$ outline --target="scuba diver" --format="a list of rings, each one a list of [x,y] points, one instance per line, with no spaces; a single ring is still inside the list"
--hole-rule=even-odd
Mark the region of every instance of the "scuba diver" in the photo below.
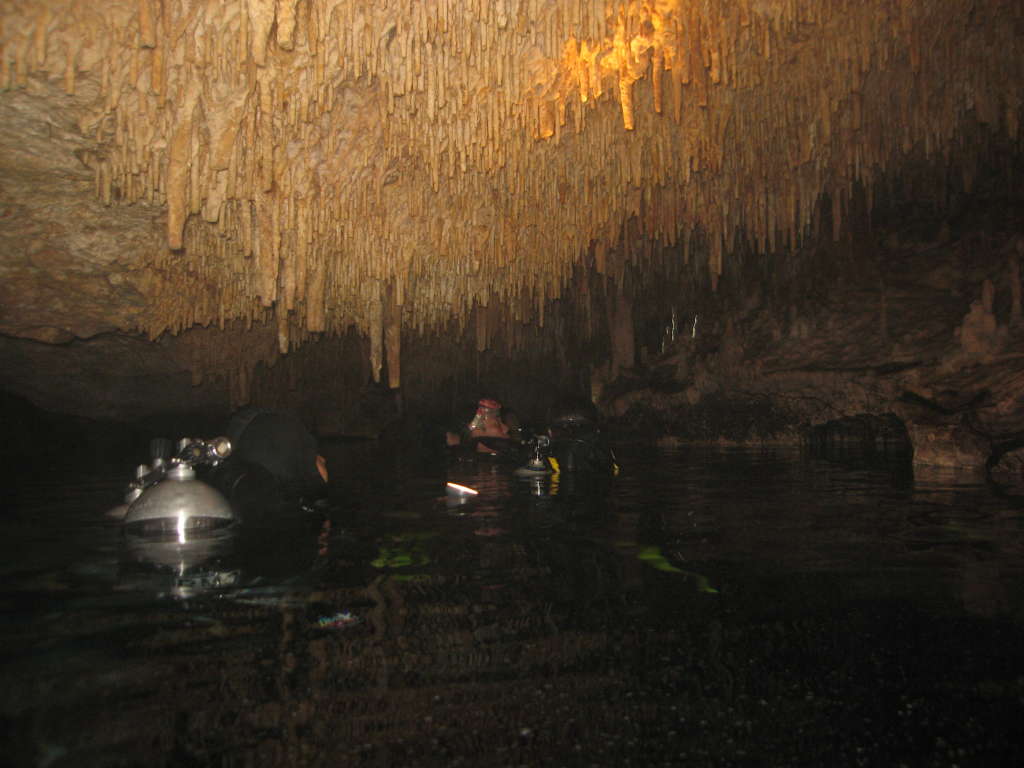
[[[561,399],[549,412],[547,458],[552,470],[559,474],[583,473],[598,476],[609,477],[618,473],[619,468],[612,450],[605,440],[599,428],[598,411],[591,401],[580,396]]]
[[[509,425],[503,418],[502,404],[493,398],[483,398],[478,401],[475,413],[472,419],[457,431],[446,431],[446,445],[458,456],[464,458],[485,456],[501,460],[518,461],[522,458],[521,442],[510,429]]]
[[[226,434],[232,445],[231,456],[211,475],[211,482],[235,503],[259,499],[265,501],[268,495],[275,496],[280,500],[315,499],[324,495],[329,477],[325,459],[319,451],[316,439],[294,415],[248,406],[236,412],[229,421]]]
[[[156,438],[150,442],[151,465],[139,465],[122,506],[110,511],[109,516],[123,518],[129,528],[155,532],[166,526],[202,527],[280,512],[281,505],[299,507],[325,497],[328,478],[326,461],[318,451],[316,439],[296,417],[249,406],[239,411],[230,419],[226,436],[208,440],[186,437],[175,443],[165,438]]]
[[[322,567],[331,525],[327,500],[327,468],[313,435],[294,416],[250,407],[237,412],[227,425],[228,436],[210,439],[182,438],[176,443],[160,437],[150,443],[150,464],[138,465],[122,506],[107,513],[121,522],[124,542],[122,576],[133,582],[161,584],[177,597],[190,597],[206,590],[257,584],[266,577],[307,572]]]
[[[546,434],[539,434],[523,444],[530,454],[525,464],[515,470],[514,475],[531,483],[533,495],[565,498],[577,496],[592,499],[606,491],[611,480],[620,471],[613,452],[599,429],[597,410],[588,399],[574,397],[562,399],[550,410]]]

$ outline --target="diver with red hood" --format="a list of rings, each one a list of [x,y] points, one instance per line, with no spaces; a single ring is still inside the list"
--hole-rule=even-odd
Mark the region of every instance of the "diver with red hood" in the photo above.
[[[446,445],[459,456],[487,456],[518,461],[521,456],[521,444],[516,431],[508,424],[507,409],[503,409],[501,402],[493,398],[481,398],[477,403],[476,410],[471,420],[455,431],[446,431]]]

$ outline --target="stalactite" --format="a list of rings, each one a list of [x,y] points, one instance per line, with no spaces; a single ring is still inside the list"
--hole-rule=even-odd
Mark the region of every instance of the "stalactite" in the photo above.
[[[44,7],[38,12],[33,37],[33,43],[34,61],[36,69],[46,69],[47,35],[51,16],[49,7]]]
[[[370,341],[370,365],[374,383],[380,383],[384,352],[383,302],[378,283],[374,282],[371,288],[366,308],[366,320]]]
[[[296,21],[295,13],[297,0],[276,0],[276,43],[282,50],[291,51],[294,46],[294,37]]]
[[[278,349],[281,355],[287,354],[290,348],[290,337],[289,318],[288,311],[281,306],[277,306],[275,314],[277,321],[277,335]]]
[[[391,285],[386,292],[386,301],[384,319],[384,341],[388,371],[388,385],[390,389],[398,389],[401,384],[401,341],[402,309],[395,286]]]
[[[978,19],[1006,8],[996,0],[954,0],[941,4],[767,0],[763,2],[473,3],[468,14],[450,3],[265,0],[146,0],[106,5],[74,0],[10,0],[0,30],[0,86],[25,87],[35,78],[63,78],[64,91],[86,102],[99,92],[80,125],[102,149],[93,163],[96,198],[113,205],[142,201],[167,206],[167,243],[221,298],[216,302],[182,299],[179,286],[157,278],[148,331],[234,317],[249,321],[271,307],[285,318],[289,350],[308,333],[343,330],[352,322],[373,339],[375,320],[367,282],[392,285],[409,327],[436,331],[454,315],[463,327],[475,305],[498,300],[511,306],[508,323],[537,321],[563,291],[575,266],[592,258],[595,271],[617,277],[653,261],[649,246],[634,249],[622,239],[621,221],[635,216],[647,243],[676,244],[688,261],[692,231],[702,232],[699,264],[716,284],[738,231],[763,249],[799,241],[820,219],[818,200],[828,193],[834,237],[841,235],[854,181],[863,184],[870,209],[873,181],[909,153],[940,157],[964,151],[959,135],[976,122],[1016,141],[1024,96],[1021,42],[1012,25],[963,24],[973,6]],[[487,316],[486,343],[513,343],[495,316]],[[968,155],[958,164],[968,189],[982,164]],[[139,269],[158,269],[170,263],[164,253],[144,257]],[[669,109],[672,120],[650,118]]]
[[[167,198],[168,214],[167,218],[168,246],[173,250],[182,249],[186,214],[189,173],[188,167],[191,129],[191,119],[186,117],[175,129],[171,139],[167,165]]]
[[[632,131],[634,128],[634,117],[633,104],[632,81],[628,73],[624,71],[620,73],[618,85],[619,91],[619,97],[622,114],[623,126],[625,130]]]
[[[265,66],[267,59],[267,46],[276,11],[275,0],[246,0],[247,10],[247,20],[251,31],[249,38],[251,47],[250,51],[253,61],[259,66]],[[171,0],[164,0],[166,5]]]
[[[140,45],[145,48],[154,48],[156,45],[156,27],[153,13],[152,0],[138,0],[138,20]]]

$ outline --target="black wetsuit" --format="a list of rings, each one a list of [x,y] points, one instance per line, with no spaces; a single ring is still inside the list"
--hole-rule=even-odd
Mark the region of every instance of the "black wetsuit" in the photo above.
[[[553,438],[548,449],[548,454],[554,461],[559,473],[583,473],[601,476],[612,476],[618,469],[611,450],[598,432],[588,432],[580,434],[566,435]]]
[[[551,440],[548,450],[549,461],[558,473],[611,477],[619,471],[613,452],[598,427],[598,413],[593,403],[584,398],[574,396],[564,398],[549,413],[549,432]]]
[[[457,460],[464,461],[487,460],[496,461],[502,463],[521,463],[526,459],[522,444],[517,440],[505,437],[487,436],[480,437],[465,437],[459,444],[449,447],[449,454]],[[489,451],[481,451],[477,449],[478,444],[483,444]]]
[[[271,495],[280,501],[316,497],[324,494],[325,484],[317,468],[318,445],[315,438],[295,416],[249,407],[234,413],[229,423],[227,433],[232,445],[232,455],[216,475],[216,483],[235,503],[244,500],[250,504]]]

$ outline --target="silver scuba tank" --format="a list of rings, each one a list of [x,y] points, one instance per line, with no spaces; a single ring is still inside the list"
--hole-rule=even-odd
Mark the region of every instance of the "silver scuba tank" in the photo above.
[[[193,538],[200,538],[209,531],[222,528],[237,520],[236,514],[227,500],[220,492],[197,476],[196,466],[216,466],[231,454],[230,440],[222,437],[207,441],[184,437],[178,444],[177,453],[169,458],[154,456],[152,466],[140,465],[126,495],[127,509],[122,522],[127,532],[138,535],[175,539],[182,545]]]

